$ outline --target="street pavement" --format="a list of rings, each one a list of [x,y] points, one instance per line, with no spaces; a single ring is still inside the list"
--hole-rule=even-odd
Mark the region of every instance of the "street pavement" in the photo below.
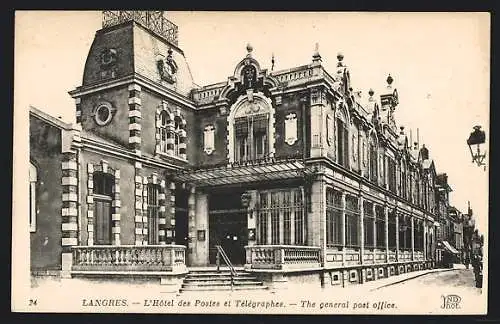
[[[417,290],[422,291],[435,291],[438,289],[443,292],[450,291],[461,291],[465,293],[471,293],[476,295],[481,294],[482,289],[475,287],[475,283],[474,274],[472,269],[454,269],[444,270],[440,271],[434,271],[402,281],[397,281],[380,286],[375,290],[386,293],[396,293],[404,291],[413,291]]]

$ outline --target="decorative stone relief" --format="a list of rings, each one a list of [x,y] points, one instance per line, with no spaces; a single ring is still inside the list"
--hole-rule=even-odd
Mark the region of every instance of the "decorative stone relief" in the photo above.
[[[162,59],[161,56],[157,61],[157,66],[160,76],[161,80],[165,81],[171,84],[176,82],[176,74],[178,70],[178,67],[172,56],[173,51],[170,48],[168,51],[168,55],[166,59]]]
[[[285,116],[285,142],[289,145],[293,145],[297,140],[297,116],[295,113],[291,113]]]
[[[334,119],[329,113],[327,116],[327,143],[331,146],[335,145],[334,144],[334,132],[335,134],[334,125]]]
[[[204,150],[208,155],[212,154],[215,149],[214,144],[214,137],[215,129],[213,125],[207,125],[204,129]]]

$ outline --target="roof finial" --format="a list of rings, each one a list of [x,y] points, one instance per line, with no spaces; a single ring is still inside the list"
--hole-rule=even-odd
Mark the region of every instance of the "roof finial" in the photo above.
[[[321,55],[319,53],[319,44],[317,41],[315,44],[315,47],[313,55],[313,61],[320,60],[321,60]]]
[[[338,64],[337,62],[337,67],[341,67],[343,66],[343,62],[342,62],[344,58],[344,57],[343,53],[339,52],[338,52],[337,56]]]
[[[249,42],[246,47],[247,53],[248,51],[247,56],[251,56],[251,54],[253,50],[253,48],[251,44]]]
[[[275,56],[273,51],[271,61],[272,65],[271,67],[271,71],[273,71],[275,62]]]
[[[388,88],[391,88],[391,86],[394,80],[390,74],[389,74],[386,80],[387,84],[388,84]]]

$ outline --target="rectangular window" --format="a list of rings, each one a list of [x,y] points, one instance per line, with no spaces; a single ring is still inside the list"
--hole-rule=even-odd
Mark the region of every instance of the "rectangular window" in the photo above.
[[[30,215],[29,220],[30,232],[35,232],[36,230],[36,182],[31,181],[30,183],[29,194],[29,201]]]
[[[148,244],[153,245],[158,244],[159,217],[159,185],[153,184],[147,184],[147,200],[148,206],[147,204],[148,227]]]
[[[411,219],[409,218],[407,218],[407,225],[408,225],[406,229],[406,249],[408,249],[410,250],[412,246],[412,234]]]
[[[167,151],[167,130],[165,127],[161,127],[160,129],[159,127],[160,133],[160,151],[164,153],[168,152]]]
[[[371,181],[376,183],[377,182],[378,160],[377,148],[375,145],[371,144],[370,145],[370,179]]]
[[[390,214],[388,218],[388,241],[389,249],[394,250],[396,249],[396,236],[398,233],[396,226],[396,218],[394,214]]]
[[[330,247],[342,245],[341,232],[341,221],[342,213],[341,192],[328,188],[326,194],[327,195],[326,202],[326,231],[327,235],[326,240],[327,240],[326,244]]]
[[[380,206],[376,206],[375,213],[376,211],[376,247],[380,249],[385,249],[385,217],[384,208]]]
[[[391,192],[396,193],[396,168],[394,160],[390,158],[388,158],[388,172],[389,184],[388,182],[389,189]]]
[[[366,247],[374,247],[375,244],[374,239],[374,226],[375,218],[373,214],[373,204],[369,202],[364,202],[363,204],[364,220],[363,224],[364,230],[364,241]]]
[[[94,221],[95,219],[94,228],[94,243],[97,245],[111,245],[111,197],[104,196],[100,195],[94,195]]]
[[[305,242],[305,230],[304,209],[302,193],[301,189],[296,189],[263,191],[259,193],[259,204],[257,212],[258,217],[257,222],[257,244],[289,244],[303,245]],[[268,232],[270,229],[270,240],[268,240]]]
[[[358,228],[359,224],[359,214],[358,199],[354,197],[350,196],[346,196],[346,206],[345,215],[346,219],[345,222],[346,244],[347,247],[359,247],[359,232]]]
[[[283,192],[283,227],[284,225],[283,233],[283,244],[287,244],[287,245],[291,244],[291,214],[292,210],[291,205],[291,192],[287,191]]]
[[[280,234],[279,229],[280,215],[280,211],[279,209],[280,205],[279,196],[279,192],[272,192],[271,195],[271,244],[280,244]]]
[[[267,193],[260,193],[259,196],[259,206],[257,226],[257,243],[263,245],[267,244],[268,243],[267,236],[267,220],[268,210]]]
[[[294,231],[295,245],[305,245],[305,227],[304,216],[303,203],[302,190],[293,190],[294,201],[293,202],[294,224],[295,226]]]

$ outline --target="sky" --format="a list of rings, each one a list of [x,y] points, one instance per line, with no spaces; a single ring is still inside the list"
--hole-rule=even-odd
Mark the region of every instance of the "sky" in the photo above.
[[[487,235],[488,199],[488,170],[473,164],[466,141],[474,125],[481,125],[489,137],[490,31],[490,18],[488,13],[366,13],[344,12],[340,13],[260,12],[167,12],[166,17],[179,26],[179,47],[184,51],[196,84],[202,85],[224,81],[232,74],[237,63],[245,56],[247,42],[253,46],[253,55],[260,63],[261,67],[270,69],[272,53],[275,57],[275,70],[285,69],[310,63],[317,42],[325,68],[333,74],[335,70],[337,52],[343,52],[345,64],[350,67],[352,87],[366,96],[371,87],[378,96],[386,85],[385,81],[389,72],[394,79],[393,85],[398,91],[400,103],[396,110],[396,123],[407,131],[411,130],[415,141],[418,127],[420,143],[427,146],[438,171],[447,173],[452,190],[450,202],[463,212],[467,212],[467,200],[471,203],[479,230]],[[27,131],[21,121],[26,118],[29,104],[68,122],[75,122],[75,103],[67,92],[81,85],[85,61],[95,33],[101,26],[101,11],[17,11],[15,25],[15,70],[14,91],[15,95],[14,130],[26,143]]]

